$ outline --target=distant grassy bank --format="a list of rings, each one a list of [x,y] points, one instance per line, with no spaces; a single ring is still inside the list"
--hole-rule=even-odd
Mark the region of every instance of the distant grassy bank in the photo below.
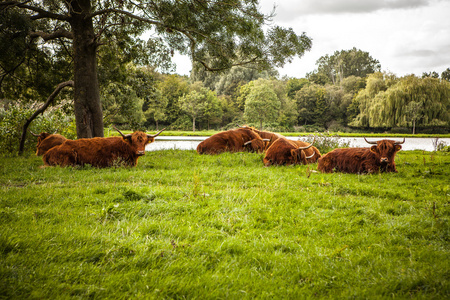
[[[450,296],[449,224],[450,212],[450,154],[418,151],[400,151],[396,160],[399,172],[394,174],[357,175],[351,174],[324,174],[313,172],[317,165],[264,168],[261,154],[244,153],[201,156],[194,151],[167,150],[149,152],[140,159],[137,168],[39,168],[43,161],[36,156],[0,158],[0,298],[17,299],[111,298],[116,299],[255,299],[356,298],[445,299]]]

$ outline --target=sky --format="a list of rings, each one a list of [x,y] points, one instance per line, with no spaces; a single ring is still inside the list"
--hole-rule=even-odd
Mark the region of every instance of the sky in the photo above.
[[[296,57],[293,62],[277,69],[281,76],[301,78],[318,67],[314,63],[324,55],[333,55],[335,51],[349,50],[355,47],[360,50],[368,52],[370,56],[380,62],[382,71],[390,72],[400,77],[405,75],[414,74],[421,76],[423,72],[429,72],[436,71],[439,75],[450,66],[450,0],[260,0],[261,11],[267,14],[271,12],[274,6],[276,15],[272,23],[287,28],[291,27],[298,35],[304,32],[312,39],[312,49],[300,58]],[[191,69],[190,58],[175,54],[174,61],[177,65],[176,73],[188,75]]]

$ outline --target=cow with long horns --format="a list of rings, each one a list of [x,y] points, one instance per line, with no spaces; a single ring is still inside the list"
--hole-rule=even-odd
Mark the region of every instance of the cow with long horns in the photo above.
[[[197,152],[200,154],[219,154],[225,152],[242,152],[246,151],[251,152],[263,152],[266,148],[268,140],[263,139],[251,129],[247,127],[243,127],[221,132],[215,134],[201,142],[197,147]]]
[[[138,158],[145,154],[145,146],[154,141],[155,137],[159,135],[165,128],[153,135],[139,131],[124,135],[121,131],[114,127],[121,135],[121,137],[110,137],[104,138],[100,137],[90,138],[86,138],[75,140],[67,140],[62,144],[51,149],[43,156],[44,166],[70,166],[90,164],[95,167],[101,168],[116,165],[136,166]]]
[[[395,154],[402,149],[401,145],[405,142],[404,138],[402,142],[398,142],[391,140],[381,140],[374,142],[370,142],[365,138],[364,138],[366,142],[373,145],[369,148],[338,148],[324,155],[319,159],[318,168],[321,172],[330,173],[334,171],[348,173],[366,173],[389,172],[397,172],[395,161]]]
[[[59,134],[56,134],[56,132],[52,134],[45,132],[41,132],[40,134],[36,134],[30,131],[31,134],[37,138],[36,155],[39,156],[44,155],[47,151],[56,146],[60,145],[66,141],[67,139],[63,136]]]
[[[284,136],[278,133],[271,132],[269,131],[257,130],[256,128],[245,125],[243,126],[239,126],[242,128],[247,128],[253,131],[259,135],[263,140],[268,141],[267,144],[266,149],[268,149],[276,140],[280,138],[284,138]]]
[[[263,162],[265,166],[276,165],[284,165],[303,164],[309,164],[317,153],[312,149],[314,141],[310,144],[305,142],[301,142],[305,144],[300,145],[295,141],[284,138],[279,138],[267,149]],[[309,155],[306,154],[308,150]]]

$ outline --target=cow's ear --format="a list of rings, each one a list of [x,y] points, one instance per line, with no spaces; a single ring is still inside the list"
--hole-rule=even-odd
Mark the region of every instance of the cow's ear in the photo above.
[[[122,137],[124,141],[131,144],[132,143],[132,139],[131,135],[126,135]]]
[[[374,145],[372,147],[371,145],[370,151],[376,153],[377,153],[377,147],[378,146]]]
[[[400,145],[395,145],[395,150],[396,152],[401,150],[402,148],[402,146]]]

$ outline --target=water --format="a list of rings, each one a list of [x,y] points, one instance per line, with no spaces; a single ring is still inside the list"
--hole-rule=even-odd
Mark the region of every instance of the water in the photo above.
[[[199,143],[209,137],[199,136],[158,136],[153,143],[146,146],[146,151],[167,150],[171,149],[186,150],[195,150]],[[406,138],[405,142],[402,146],[402,150],[417,150],[434,151],[433,140],[436,138]],[[364,138],[348,137],[339,138],[344,142],[349,142],[351,147],[369,147],[370,145],[365,142]],[[440,138],[439,141],[447,144],[445,145],[450,145],[450,138]],[[378,137],[376,138],[367,138],[367,140],[372,141],[383,139]],[[389,137],[388,139],[399,141],[402,141],[402,138],[393,138]],[[291,137],[287,138],[294,140],[302,139],[303,138]]]

